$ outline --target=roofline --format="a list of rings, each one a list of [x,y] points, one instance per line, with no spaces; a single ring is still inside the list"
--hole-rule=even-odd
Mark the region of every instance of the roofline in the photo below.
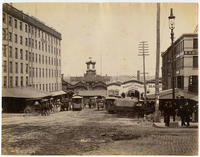
[[[198,37],[198,34],[194,33],[185,33],[187,34],[182,34],[173,44],[174,47],[180,40],[181,40],[185,37]],[[172,46],[171,44],[167,49],[167,50],[161,53],[161,56],[163,56]]]
[[[46,25],[40,21],[35,18],[28,15],[17,9],[11,5],[7,3],[4,3],[3,6],[3,11],[16,18],[17,18],[22,21],[32,25],[38,28],[39,28],[45,32],[46,32],[61,40],[62,39],[61,35],[62,34],[58,32],[52,28]]]

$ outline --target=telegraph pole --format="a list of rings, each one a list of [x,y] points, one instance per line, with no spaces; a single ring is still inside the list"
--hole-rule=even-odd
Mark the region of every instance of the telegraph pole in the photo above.
[[[142,56],[143,58],[143,72],[144,86],[144,102],[146,105],[146,85],[145,70],[145,57],[149,55],[148,52],[148,45],[147,41],[142,41],[140,42],[139,43],[139,55],[137,56]]]
[[[160,3],[157,3],[157,20],[156,24],[157,22],[156,41],[156,66],[155,81],[155,107],[154,122],[160,122],[159,104],[159,75],[160,59]]]

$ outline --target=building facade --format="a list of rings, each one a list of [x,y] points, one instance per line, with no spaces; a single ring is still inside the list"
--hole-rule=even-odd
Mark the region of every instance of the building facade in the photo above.
[[[162,53],[162,84],[163,90],[170,89],[172,88],[172,78],[171,80],[172,74],[172,61],[173,59],[174,67],[174,72],[175,88],[179,88],[179,89],[187,91],[187,92],[198,93],[198,34],[183,34],[182,36],[175,41],[173,45],[169,47],[166,51]],[[174,56],[172,60],[172,57],[172,49],[173,47]]]
[[[90,96],[95,95],[95,93],[101,93],[98,91],[103,91],[103,93],[106,93],[107,87],[106,82],[111,80],[110,79],[108,76],[104,76],[98,75],[96,73],[95,64],[97,63],[90,58],[89,61],[86,62],[87,70],[86,68],[86,73],[84,73],[84,76],[78,77],[70,77],[70,80],[68,81],[64,81],[66,80],[62,79],[62,89],[66,92],[72,91],[75,93],[79,93],[83,91],[86,92],[90,91]]]
[[[2,41],[2,87],[5,88],[26,87],[30,86],[42,91],[49,91],[47,92],[57,91],[62,89],[61,78],[61,34],[52,28],[46,25],[37,19],[31,16],[25,14],[21,11],[8,4],[3,4]]]
[[[125,96],[129,96],[132,95],[140,99],[143,97],[144,91],[144,83],[141,81],[134,79],[123,82],[115,82],[107,84],[107,95],[114,95],[121,96],[122,93],[126,94],[125,95]],[[146,82],[147,94],[155,94],[155,80],[147,80]],[[159,89],[161,92],[162,88],[162,83],[160,78],[159,83]]]

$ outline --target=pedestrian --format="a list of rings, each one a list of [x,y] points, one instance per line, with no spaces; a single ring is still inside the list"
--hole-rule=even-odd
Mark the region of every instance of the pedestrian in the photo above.
[[[169,104],[167,101],[164,106],[164,118],[165,126],[169,127],[170,119],[170,111]]]
[[[191,126],[190,125],[190,119],[191,113],[191,109],[187,100],[184,106],[185,116],[185,122],[187,123],[187,127]]]
[[[180,105],[180,107],[179,107],[177,115],[180,116],[181,120],[181,126],[185,126],[185,116],[184,105]]]
[[[169,105],[169,112],[170,116],[174,117],[173,118],[173,121],[175,121],[176,112],[175,109],[175,104],[176,106],[175,102],[171,102]]]

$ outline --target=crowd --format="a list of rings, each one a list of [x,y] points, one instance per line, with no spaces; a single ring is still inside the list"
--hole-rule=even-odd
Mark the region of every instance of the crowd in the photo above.
[[[165,102],[163,109],[164,115],[164,119],[165,125],[169,127],[170,122],[170,118],[171,116],[173,117],[173,121],[175,121],[176,116],[179,116],[181,120],[181,126],[185,126],[189,127],[190,125],[190,119],[192,115],[193,110],[191,104],[190,106],[188,101],[185,101],[183,104],[179,105],[178,105],[174,102],[175,103],[171,102]]]

